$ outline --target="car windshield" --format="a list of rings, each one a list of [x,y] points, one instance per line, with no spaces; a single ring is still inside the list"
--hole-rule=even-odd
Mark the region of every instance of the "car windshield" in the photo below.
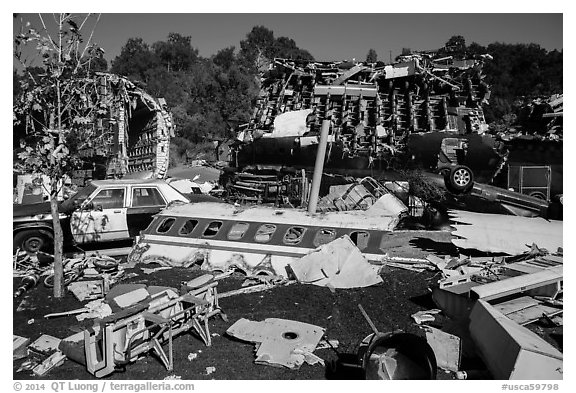
[[[95,191],[97,187],[93,184],[89,184],[83,188],[78,191],[78,192],[62,203],[63,211],[69,210],[73,210],[76,206],[80,206],[87,198],[91,194]]]

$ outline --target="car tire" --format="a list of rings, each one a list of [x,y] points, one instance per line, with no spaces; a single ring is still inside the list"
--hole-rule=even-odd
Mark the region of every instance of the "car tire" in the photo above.
[[[13,241],[13,247],[14,251],[19,248],[27,252],[31,253],[35,253],[39,251],[47,251],[52,241],[52,236],[45,231],[35,229],[31,230],[24,230],[19,232],[14,236]]]
[[[473,186],[474,182],[474,177],[471,169],[466,166],[461,165],[457,165],[451,169],[447,176],[444,177],[446,187],[450,191],[456,193],[465,193],[471,190]]]

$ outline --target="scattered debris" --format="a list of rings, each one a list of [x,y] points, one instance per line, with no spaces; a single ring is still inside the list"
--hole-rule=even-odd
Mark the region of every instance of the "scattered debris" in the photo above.
[[[562,306],[557,300],[562,291],[563,273],[563,257],[559,254],[551,254],[533,245],[530,251],[517,255],[509,257],[473,258],[461,257],[454,260],[466,260],[466,270],[460,262],[453,265],[459,267],[455,270],[446,268],[441,269],[443,277],[432,288],[432,296],[434,301],[445,314],[452,318],[468,317],[476,299],[483,299],[491,302],[497,307],[500,302],[504,310],[508,310],[526,323],[532,322],[542,316],[542,312],[550,316],[556,315]],[[553,299],[555,304],[542,300],[542,296]],[[530,296],[531,300],[522,300],[521,296]],[[528,312],[528,307],[537,306]],[[524,318],[530,315],[536,318]],[[498,300],[506,300],[509,304]],[[539,300],[534,296],[540,296]],[[448,257],[446,261],[451,262]]]
[[[107,285],[104,282],[104,280],[99,280],[95,281],[79,281],[70,283],[67,288],[70,290],[79,301],[92,300],[99,298],[104,297],[106,290]]]
[[[187,358],[188,358],[189,361],[191,361],[197,358],[198,356],[198,354],[196,353],[190,353]]]
[[[35,273],[30,273],[25,276],[22,279],[17,290],[16,290],[14,294],[14,298],[16,298],[20,296],[27,291],[35,287],[37,284],[39,280],[39,274]]]
[[[438,268],[434,263],[427,259],[414,258],[396,257],[391,257],[387,254],[382,258],[381,263],[385,266],[399,268],[414,271],[420,273],[427,270],[430,271],[434,271],[438,269]]]
[[[287,286],[297,282],[294,280],[288,280],[281,283],[260,284],[233,290],[219,294],[218,296],[220,299],[241,294],[258,292],[265,291],[272,288],[276,287],[280,285]]]
[[[445,370],[456,372],[460,370],[461,352],[461,348],[462,346],[460,337],[447,333],[439,329],[429,326],[422,326],[426,334],[426,338],[428,343],[434,351],[438,367]]]
[[[56,351],[41,363],[34,367],[32,370],[35,375],[40,377],[44,375],[54,368],[59,366],[63,364],[67,357],[60,351]]]
[[[335,339],[331,340],[324,339],[324,340],[319,343],[316,348],[316,350],[325,349],[334,349],[338,348],[339,344],[340,344],[338,340]]]
[[[24,298],[19,304],[16,310],[16,312],[20,312],[24,311],[29,310],[31,311],[36,309],[37,307],[28,300],[30,299]]]
[[[61,339],[48,335],[43,334],[35,341],[29,345],[28,349],[47,356],[53,353],[58,350],[58,347],[61,341]]]
[[[208,366],[210,367],[206,367],[206,375],[209,375],[215,372],[216,370],[216,368],[212,366]]]
[[[30,338],[20,337],[22,336],[13,335],[13,360],[21,359],[26,357],[27,355],[27,346],[30,342]]]
[[[84,308],[86,312],[76,316],[76,319],[79,321],[92,318],[96,318],[101,319],[106,317],[112,315],[112,309],[109,305],[105,303],[100,299],[98,299],[87,303]]]
[[[24,371],[29,371],[31,370],[38,365],[38,362],[33,359],[27,359],[29,360],[25,360],[16,371],[18,373]]]
[[[225,333],[239,339],[253,342],[257,344],[255,363],[282,366],[292,369],[298,369],[305,362],[312,364],[321,363],[319,358],[312,354],[324,333],[324,329],[315,325],[283,319],[269,318],[260,322],[250,321],[243,318],[234,323]]]
[[[299,282],[335,288],[354,288],[371,286],[382,282],[382,278],[377,273],[378,268],[372,265],[367,261],[358,248],[352,241],[349,236],[345,235],[329,243],[323,245],[314,251],[298,260],[289,264],[289,267],[296,278]]]
[[[438,309],[430,309],[432,310],[420,311],[419,311],[411,315],[411,316],[418,325],[422,324],[426,322],[434,322],[435,320],[434,314],[435,315],[442,311]]]
[[[166,376],[166,377],[162,379],[165,380],[181,380],[182,378],[183,377],[179,376],[173,374],[173,375]]]
[[[171,269],[171,267],[165,266],[164,267],[150,268],[151,269],[145,268],[141,268],[142,272],[145,274],[150,274],[155,273],[155,272],[164,270]]]

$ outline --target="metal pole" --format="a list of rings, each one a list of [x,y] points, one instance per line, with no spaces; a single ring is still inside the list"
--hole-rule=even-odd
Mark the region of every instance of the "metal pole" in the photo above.
[[[322,123],[320,138],[317,153],[312,181],[310,197],[308,207],[308,213],[315,213],[317,205],[325,157],[329,129],[330,127],[330,120],[325,118]]]

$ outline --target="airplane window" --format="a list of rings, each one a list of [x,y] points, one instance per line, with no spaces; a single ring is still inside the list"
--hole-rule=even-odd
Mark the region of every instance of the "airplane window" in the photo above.
[[[302,227],[290,227],[286,232],[284,236],[283,242],[286,244],[293,245],[297,244],[301,242],[303,237],[306,230],[306,228]]]
[[[233,225],[228,234],[228,239],[231,240],[240,240],[245,234],[249,227],[248,223],[241,222]]]
[[[369,233],[364,231],[354,231],[350,233],[350,237],[353,243],[361,250],[365,249],[367,247],[369,238]]]
[[[160,233],[165,233],[169,231],[172,227],[175,221],[175,218],[170,217],[170,218],[165,219],[159,226],[157,229],[157,232]]]
[[[179,233],[181,235],[189,235],[194,229],[197,226],[198,222],[197,220],[187,220],[183,225],[180,230]]]
[[[209,223],[204,232],[203,236],[206,237],[212,237],[216,235],[220,229],[222,225],[222,222],[214,221]]]
[[[276,230],[276,226],[271,224],[264,224],[259,227],[255,236],[255,238],[254,236],[255,241],[263,243],[270,241],[272,237]]]
[[[336,238],[336,231],[332,229],[329,229],[323,228],[319,230],[318,231],[314,239],[313,244],[316,247],[320,246],[320,245],[328,243],[332,241]]]

